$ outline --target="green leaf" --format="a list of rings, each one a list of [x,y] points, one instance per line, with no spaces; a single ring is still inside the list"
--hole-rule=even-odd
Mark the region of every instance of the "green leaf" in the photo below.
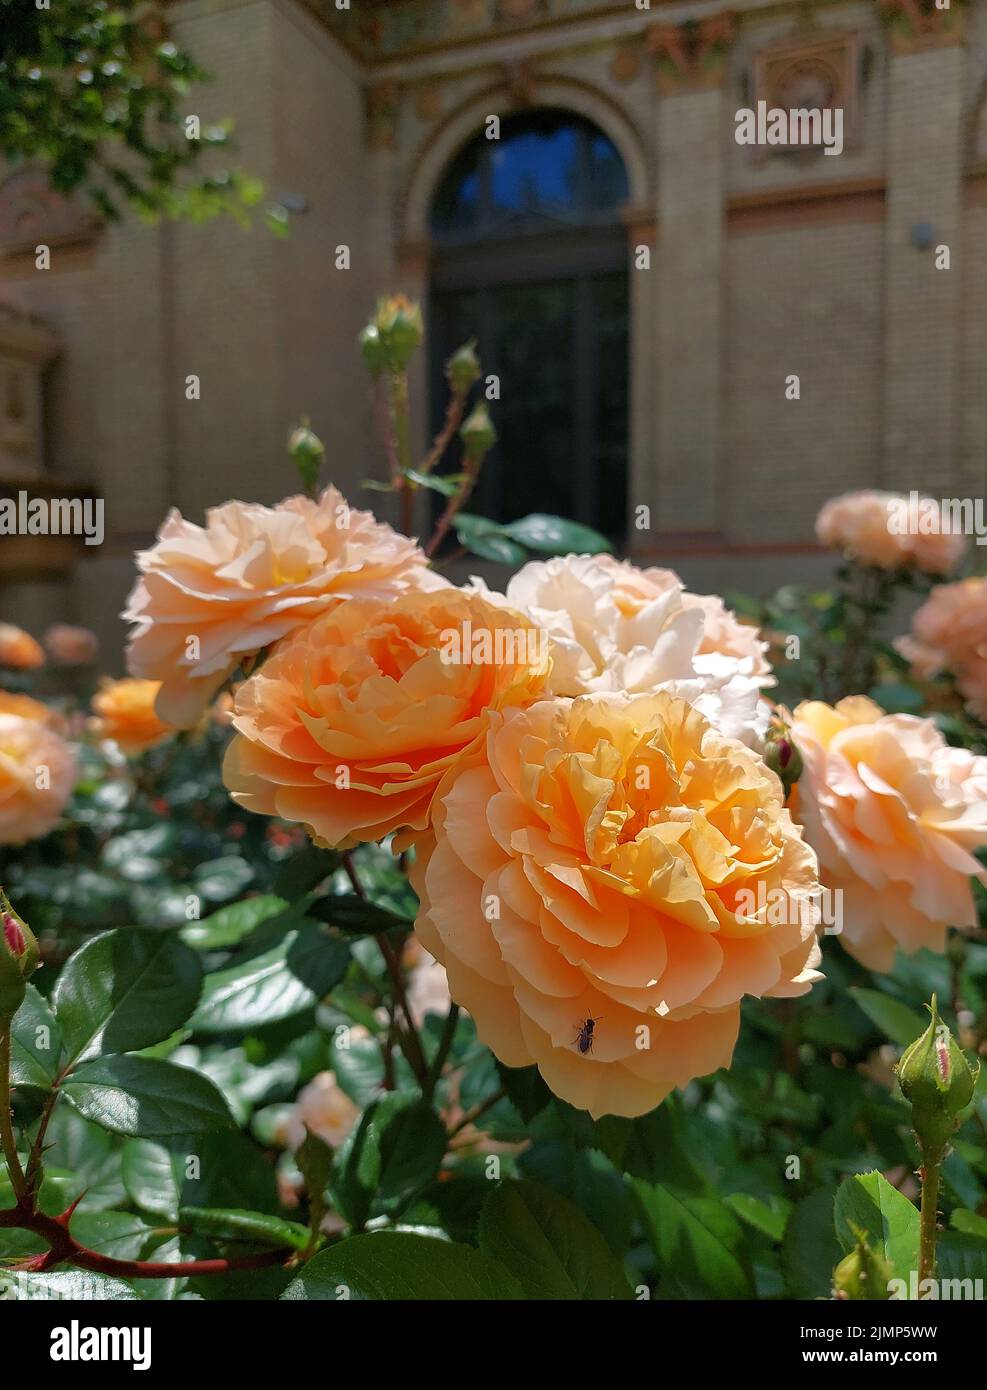
[[[536,1066],[518,1068],[508,1067],[498,1062],[495,1066],[508,1097],[525,1122],[531,1121],[552,1099],[552,1093],[542,1078]]]
[[[295,1161],[303,1178],[309,1205],[309,1225],[312,1232],[316,1233],[321,1229],[322,1221],[327,1209],[326,1191],[333,1164],[333,1151],[329,1144],[306,1127],[305,1137],[295,1152]]]
[[[333,1301],[342,1299],[388,1301],[392,1300],[465,1301],[520,1300],[525,1296],[513,1274],[503,1264],[474,1248],[416,1234],[383,1232],[352,1237],[312,1258],[281,1296],[285,1300]]]
[[[23,1003],[13,1019],[11,1034],[11,1083],[15,1086],[49,1089],[58,1072],[61,1049],[61,1041],[57,1023],[47,1001],[33,985],[28,985]]]
[[[792,1203],[781,1197],[772,1197],[768,1202],[748,1193],[736,1193],[725,1198],[726,1202],[746,1223],[766,1236],[773,1242],[779,1242],[783,1238],[787,1222],[792,1212]]]
[[[70,1229],[73,1237],[88,1248],[118,1259],[142,1259],[142,1253],[155,1229],[140,1216],[128,1212],[112,1211],[91,1212],[78,1210],[71,1219]]]
[[[339,866],[339,856],[336,852],[319,848],[308,842],[304,847],[297,851],[279,867],[273,887],[275,893],[290,901],[295,901],[313,890]]]
[[[337,1204],[353,1225],[362,1226],[372,1211],[391,1213],[435,1177],[444,1156],[447,1138],[445,1128],[429,1105],[415,1096],[395,1092],[383,1096],[367,1106],[339,1153],[332,1188]]]
[[[313,923],[299,930],[292,931],[271,948],[253,955],[207,977],[200,1004],[192,1020],[193,1030],[208,1033],[245,1031],[291,1017],[312,1007],[343,979],[349,964],[349,949],[345,941],[329,936],[323,928]]]
[[[193,874],[195,889],[203,897],[211,901],[224,902],[236,897],[252,882],[254,875],[251,865],[238,856],[226,856],[198,866]]]
[[[633,1296],[622,1268],[598,1230],[588,1222],[577,1206],[539,1183],[527,1181],[505,1181],[498,1184],[482,1210],[478,1229],[479,1249],[513,1271],[528,1298],[559,1300],[631,1300]]]
[[[977,1236],[983,1239],[987,1239],[987,1217],[978,1214],[964,1209],[956,1209],[951,1214],[950,1223],[956,1231]]]
[[[928,1020],[911,1008],[881,991],[855,987],[848,990],[851,996],[868,1017],[884,1035],[899,1046],[906,1046],[927,1030]]]
[[[177,1221],[181,1189],[181,1174],[174,1155],[162,1145],[148,1140],[132,1139],[124,1145],[121,1156],[122,1178],[131,1201],[140,1209],[170,1222]]]
[[[657,1256],[663,1296],[682,1299],[709,1298],[719,1299],[750,1298],[753,1294],[752,1281],[741,1257],[744,1241],[742,1228],[731,1210],[721,1201],[712,1197],[685,1196],[661,1184],[651,1185],[635,1179],[633,1186],[640,1199],[650,1237]]]
[[[833,1225],[833,1189],[822,1189],[811,1194],[798,1202],[787,1224],[781,1247],[781,1263],[789,1296],[799,1299],[830,1298],[832,1291],[832,1272],[842,1253]]]
[[[404,476],[417,486],[429,489],[447,497],[455,496],[465,476],[464,474],[444,475],[426,474],[414,469],[404,469]]]
[[[0,1297],[11,1298],[15,1301],[51,1300],[120,1301],[139,1301],[139,1296],[130,1285],[120,1279],[80,1270],[59,1271],[25,1274],[0,1269]]]
[[[185,1023],[194,1009],[201,989],[202,971],[197,956],[173,935],[126,928],[102,934],[85,943],[68,961],[56,985],[52,999],[70,1064],[104,1055],[141,1049],[163,1040]]]
[[[310,915],[346,932],[356,934],[376,934],[396,928],[408,928],[411,924],[410,918],[400,916],[354,894],[340,894],[322,900],[309,909]]]
[[[502,529],[507,536],[533,551],[553,555],[567,554],[572,552],[589,554],[610,553],[614,549],[606,537],[589,527],[579,523],[552,515],[533,513],[506,525]]]
[[[983,1286],[987,1286],[987,1240],[981,1235],[967,1232],[947,1231],[941,1234],[937,1242],[936,1261],[936,1279],[980,1281]],[[951,1298],[974,1298],[973,1285],[969,1290],[960,1293],[950,1292]],[[945,1297],[944,1293],[940,1291],[940,1298]]]
[[[857,1243],[857,1229],[862,1230],[877,1253],[889,1261],[897,1277],[908,1278],[909,1271],[918,1268],[920,1212],[910,1201],[888,1183],[881,1173],[875,1171],[856,1175],[843,1182],[837,1192],[834,1205],[835,1232],[845,1252],[849,1252]]]
[[[178,1215],[179,1226],[183,1231],[217,1240],[254,1242],[281,1248],[305,1249],[310,1237],[306,1227],[279,1217],[257,1212],[229,1209],[182,1207]]]
[[[180,932],[182,939],[187,945],[200,949],[216,949],[234,946],[247,937],[262,923],[284,911],[289,905],[286,899],[275,894],[266,894],[249,898],[220,909],[201,921],[191,923]]]
[[[229,1129],[233,1123],[224,1099],[213,1083],[200,1073],[161,1060],[131,1056],[111,1056],[83,1064],[63,1086],[61,1091],[85,1118],[112,1132],[133,1137],[152,1138]]]
[[[461,512],[455,516],[453,525],[460,543],[470,551],[481,557],[510,566],[517,566],[525,561],[526,553],[523,547],[510,539],[501,527],[485,518]]]

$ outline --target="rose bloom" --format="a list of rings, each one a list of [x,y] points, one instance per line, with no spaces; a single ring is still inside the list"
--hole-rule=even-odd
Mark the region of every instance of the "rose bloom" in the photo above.
[[[950,584],[936,586],[912,618],[912,633],[895,641],[896,649],[909,660],[913,674],[923,680],[930,679],[945,667],[952,671],[970,710],[980,718],[987,718],[987,577],[973,577]]]
[[[670,570],[644,570],[606,555],[571,555],[526,564],[509,580],[505,596],[486,594],[489,599],[521,610],[550,634],[552,662],[549,693],[566,696],[606,692],[650,693],[662,688],[690,700],[722,731],[758,747],[767,721],[758,699],[766,666],[756,638],[742,657],[714,648],[706,632],[707,614],[720,600],[683,593],[680,579]],[[719,631],[726,632],[728,618],[738,630],[739,623],[721,603],[724,618]],[[730,645],[747,643],[731,629]],[[473,579],[473,588],[486,593],[482,581]]]
[[[317,1075],[300,1091],[293,1108],[282,1128],[280,1136],[289,1149],[296,1150],[304,1141],[307,1129],[333,1148],[338,1148],[349,1135],[360,1114],[359,1107],[341,1090],[332,1071],[325,1071]]]
[[[451,997],[471,1012],[481,1039],[509,1066],[536,1065],[555,1095],[593,1114],[637,1115],[653,1109],[671,1090],[731,1062],[743,995],[798,996],[818,978],[813,895],[818,891],[816,860],[784,806],[781,784],[755,753],[721,734],[687,702],[663,692],[653,695],[607,695],[551,700],[493,716],[483,761],[461,770],[436,803],[432,833],[421,837],[411,877],[422,903],[415,929],[421,941],[447,968]],[[587,1020],[595,1020],[589,1047],[585,1035]]]
[[[59,721],[56,712],[42,702],[25,695],[0,690],[0,714],[14,715],[54,727]]]
[[[351,509],[335,488],[328,487],[317,501],[294,495],[273,508],[234,501],[207,511],[205,528],[187,521],[174,509],[162,524],[156,545],[136,557],[142,574],[130,596],[124,617],[135,624],[127,657],[131,674],[161,680],[158,711],[170,724],[185,728],[194,725],[222,683],[240,663],[346,596],[386,598],[411,586],[434,586],[444,583],[427,568],[426,558],[415,542],[374,519],[370,512]],[[189,649],[194,637],[199,650]]]
[[[246,809],[302,823],[318,845],[346,848],[379,838],[402,826],[421,831],[427,824],[436,788],[457,762],[482,742],[488,710],[535,700],[542,692],[548,665],[542,634],[520,615],[450,587],[432,592],[410,592],[388,601],[353,600],[343,603],[286,639],[236,694],[233,738],[224,763],[224,781],[236,801]],[[450,660],[449,637],[486,634],[495,660]]]
[[[59,623],[49,626],[43,635],[43,644],[50,657],[55,664],[66,667],[90,664],[95,660],[98,653],[99,643],[95,633],[84,627]]]
[[[0,623],[0,665],[13,669],[24,670],[36,669],[44,664],[44,652],[36,640],[17,626],[6,623]]]
[[[912,566],[926,573],[944,574],[954,570],[965,550],[965,538],[960,534],[944,533],[937,505],[932,499],[920,499],[918,505],[901,494],[864,490],[841,495],[826,502],[816,518],[816,535],[825,548],[840,550],[859,564],[888,570]]]
[[[41,719],[0,711],[0,844],[19,845],[47,834],[57,822],[72,792],[77,776],[76,762],[70,745]]]
[[[115,680],[103,678],[99,689],[92,699],[91,706],[95,715],[94,726],[98,737],[115,741],[124,753],[130,756],[137,755],[155,746],[174,734],[175,730],[157,716],[155,703],[159,690],[159,682],[129,678]]]
[[[805,767],[793,793],[793,811],[819,858],[824,883],[829,889],[842,891],[843,931],[840,939],[847,950],[871,970],[891,970],[897,948],[909,955],[924,947],[941,952],[948,926],[969,927],[977,922],[970,881],[972,875],[987,883],[987,876],[972,852],[987,845],[987,759],[948,746],[931,719],[886,714],[867,697],[852,697],[832,706],[814,700],[797,706],[792,733]]]

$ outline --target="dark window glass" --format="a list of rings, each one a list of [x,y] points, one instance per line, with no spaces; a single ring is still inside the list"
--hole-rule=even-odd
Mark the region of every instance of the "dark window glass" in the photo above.
[[[450,165],[433,204],[433,230],[437,244],[430,309],[433,426],[440,427],[446,402],[442,371],[443,360],[465,339],[476,337],[485,374],[499,378],[501,396],[489,404],[499,435],[469,506],[504,523],[537,510],[572,517],[619,539],[625,529],[628,425],[628,289],[626,236],[618,214],[628,195],[626,172],[617,149],[603,133],[585,119],[554,110],[513,116],[502,122],[500,142],[474,137]]]

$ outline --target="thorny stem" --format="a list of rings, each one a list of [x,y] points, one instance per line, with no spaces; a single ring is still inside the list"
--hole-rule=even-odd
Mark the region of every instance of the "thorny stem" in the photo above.
[[[235,1270],[253,1269],[282,1263],[292,1251],[281,1249],[227,1259],[222,1258],[170,1263],[166,1262],[115,1259],[82,1245],[70,1234],[69,1223],[74,1206],[56,1218],[31,1208],[29,1202],[0,1212],[0,1228],[20,1228],[34,1232],[48,1243],[49,1249],[44,1254],[29,1256],[17,1262],[13,1270],[23,1273],[42,1273],[64,1262],[97,1273],[124,1278],[170,1278],[225,1273]]]
[[[503,1087],[467,1112],[463,1117],[453,1128],[450,1132],[450,1138],[454,1137],[473,1123],[506,1096],[507,1090]]]
[[[464,461],[463,478],[456,492],[449,500],[441,516],[425,549],[426,556],[431,559],[438,549],[458,513],[469,499],[479,475],[483,460],[483,455]]]
[[[926,1157],[921,1171],[922,1185],[920,1216],[920,1236],[918,1286],[921,1291],[923,1280],[935,1278],[938,1204],[940,1180],[940,1167],[942,1156],[941,1152],[932,1160]]]
[[[444,425],[435,437],[431,448],[420,465],[419,472],[427,475],[435,467],[448,447],[456,430],[462,419],[467,397],[459,394],[453,394],[448,401]]]
[[[454,1040],[459,1017],[459,1006],[453,1002],[446,1017],[442,1035],[423,1087],[423,1096],[425,1100],[431,1100],[450,1052]]]
[[[0,1033],[0,1142],[16,1198],[22,1203],[26,1198],[28,1189],[18,1152],[12,1121],[10,1076],[11,1058],[11,1042],[10,1023]]]
[[[395,1026],[402,1049],[420,1084],[425,1085],[428,1070],[428,1066],[419,1036],[408,1004],[399,961],[392,946],[383,935],[378,935],[376,939],[389,976],[396,1001],[403,1012],[407,1027],[407,1033]],[[354,891],[362,900],[366,900],[366,894],[353,863],[351,854],[348,850],[343,855],[343,864]]]

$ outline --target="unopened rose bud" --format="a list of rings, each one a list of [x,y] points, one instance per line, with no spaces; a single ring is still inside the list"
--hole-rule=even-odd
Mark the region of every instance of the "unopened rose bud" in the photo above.
[[[887,1301],[890,1297],[889,1285],[895,1273],[889,1261],[872,1249],[861,1235],[856,1246],[836,1267],[833,1273],[833,1290],[835,1298],[848,1300]]]
[[[377,377],[385,365],[385,351],[376,324],[370,323],[361,332],[358,339],[361,352],[365,364],[373,376]]]
[[[402,294],[379,300],[373,323],[376,327],[383,356],[383,364],[390,372],[404,372],[415,350],[423,341],[424,329],[421,308]]]
[[[481,374],[481,365],[475,349],[475,340],[471,340],[462,346],[448,358],[445,364],[445,373],[450,386],[456,396],[465,396]]]
[[[481,459],[493,446],[498,438],[485,403],[481,402],[475,406],[463,424],[459,432],[467,458],[471,460]]]
[[[979,1073],[979,1063],[972,1069],[948,1028],[938,1016],[937,997],[933,995],[930,1008],[931,1020],[927,1030],[905,1050],[897,1066],[898,1081],[903,1095],[912,1106],[912,1123],[926,1159],[938,1159],[957,1126],[957,1116],[972,1101]]]
[[[0,1028],[7,1027],[23,1001],[27,982],[37,966],[40,952],[35,937],[21,917],[14,911],[5,893],[0,889],[0,921],[2,928],[0,935]]]
[[[791,730],[787,723],[778,716],[770,721],[765,744],[764,758],[767,765],[780,779],[787,797],[803,771],[803,762],[798,749],[791,737]]]
[[[307,419],[303,419],[302,423],[289,435],[288,450],[296,466],[305,489],[309,492],[314,490],[325,451],[322,442],[309,427]]]

